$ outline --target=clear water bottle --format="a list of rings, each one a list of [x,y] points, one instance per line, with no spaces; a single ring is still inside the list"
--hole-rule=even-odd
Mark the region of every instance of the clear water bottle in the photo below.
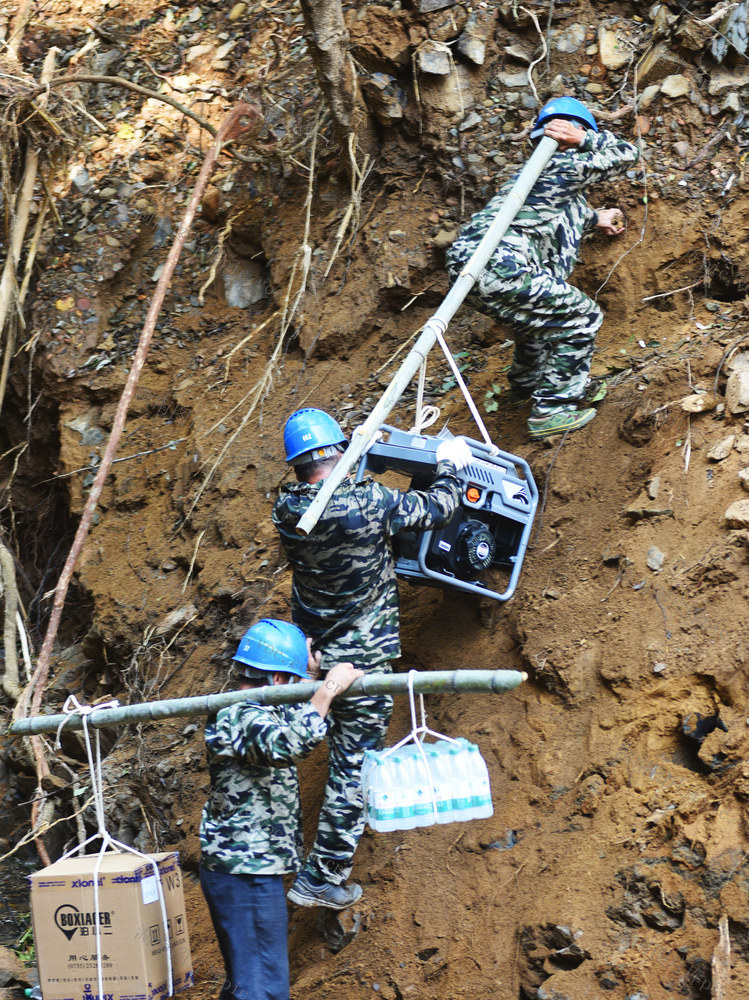
[[[365,750],[360,776],[360,780],[362,789],[363,807],[363,820],[371,826],[370,817],[371,774],[377,757],[375,752],[371,750]]]
[[[458,821],[465,821],[472,818],[471,806],[472,794],[470,783],[470,776],[467,753],[464,745],[466,741],[460,740],[456,743],[451,744],[448,753],[449,767],[454,791],[453,798],[454,818]]]
[[[494,814],[488,769],[477,745],[468,743],[469,765],[471,777],[472,805],[472,818],[486,818]]]
[[[424,818],[427,812],[425,784],[418,749],[412,742],[401,749],[402,771],[402,781],[404,786],[408,791],[408,795],[411,811],[411,827],[417,827],[427,825]]]
[[[446,824],[456,820],[454,803],[455,791],[450,765],[449,756],[450,744],[442,739],[431,745],[430,750],[430,761],[434,784],[435,795],[437,802],[437,823]]]
[[[413,772],[415,776],[416,797],[415,812],[418,826],[427,826],[434,825],[437,820],[434,807],[433,787],[434,783],[426,748],[414,745],[412,749],[413,753]]]
[[[393,771],[396,788],[398,824],[398,829],[411,829],[416,825],[414,795],[414,789],[409,777],[409,771],[405,754],[401,752],[392,755]]]
[[[368,770],[366,796],[368,822],[372,829],[379,832],[387,832],[397,828],[395,797],[392,792],[392,767],[387,759],[374,754],[371,766]]]

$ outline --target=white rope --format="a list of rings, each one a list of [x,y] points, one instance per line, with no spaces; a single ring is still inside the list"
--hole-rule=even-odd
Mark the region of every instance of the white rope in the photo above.
[[[440,408],[432,404],[424,405],[423,401],[427,363],[425,358],[419,370],[419,377],[417,389],[417,398],[415,418],[415,423],[410,432],[416,434],[422,434],[425,429],[435,423],[440,415]]]
[[[425,736],[430,735],[439,740],[443,740],[459,746],[459,742],[452,738],[429,729],[427,725],[423,693],[419,693],[421,724],[417,724],[413,681],[417,671],[411,668],[408,673],[408,690],[412,725],[411,732],[401,740],[382,754],[383,759],[396,751],[408,743],[413,741],[419,751],[423,768],[427,777],[432,801],[432,806],[436,823],[438,819],[438,809],[434,781],[429,763],[422,745]]]
[[[444,337],[447,327],[444,321],[433,316],[429,323],[433,327],[436,339],[448,363],[484,441],[490,448],[492,454],[497,454],[499,449],[492,441],[486,429],[485,425],[466,383]],[[424,357],[419,373],[416,407],[415,420],[411,433],[421,434],[423,430],[430,426],[440,417],[440,408],[431,404],[424,406],[423,399],[426,374],[427,358]]]
[[[489,436],[480,414],[475,404],[468,388],[441,331],[437,328],[436,332],[436,338],[450,366],[457,383],[460,388],[482,436],[485,442],[493,451],[496,454],[498,450]]]
[[[76,851],[81,852],[92,841],[101,838],[102,843],[98,853],[93,875],[94,912],[99,914],[99,874],[102,861],[108,850],[114,853],[126,852],[141,858],[152,868],[156,883],[164,936],[168,976],[168,996],[172,996],[174,989],[172,959],[167,916],[161,876],[156,860],[133,847],[113,839],[106,828],[100,735],[99,730],[95,730],[95,760],[88,724],[88,717],[93,712],[118,707],[119,703],[116,699],[93,706],[80,704],[74,694],[70,695],[63,706],[63,712],[68,718],[78,714],[81,718],[90,775],[92,793],[97,822],[97,832],[62,856],[61,860],[68,858]],[[104,997],[100,928],[95,924],[98,993],[100,997]],[[61,732],[65,724],[64,720],[57,731],[55,749],[59,749]]]

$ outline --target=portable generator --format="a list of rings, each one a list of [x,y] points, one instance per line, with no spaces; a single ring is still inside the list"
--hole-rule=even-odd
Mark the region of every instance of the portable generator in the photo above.
[[[523,459],[501,451],[496,452],[483,442],[466,438],[474,460],[457,474],[462,484],[461,503],[453,518],[442,528],[421,532],[403,531],[392,539],[398,575],[414,583],[467,591],[501,601],[509,600],[516,588],[538,502],[538,491],[529,466]],[[427,490],[433,481],[437,463],[436,450],[444,438],[406,432],[384,424],[381,430],[386,437],[376,441],[363,456],[355,478],[360,482],[368,472],[380,475],[390,470],[410,477],[409,489]]]

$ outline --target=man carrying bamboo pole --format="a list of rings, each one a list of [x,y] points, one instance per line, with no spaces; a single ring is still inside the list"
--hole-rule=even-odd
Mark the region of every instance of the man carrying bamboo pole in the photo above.
[[[583,232],[595,226],[611,237],[624,232],[622,212],[618,209],[591,210],[584,193],[595,183],[623,172],[638,160],[638,147],[598,128],[592,113],[575,98],[563,97],[548,102],[540,111],[530,138],[552,137],[559,146],[465,300],[510,329],[515,342],[514,358],[508,373],[511,405],[532,404],[528,425],[531,440],[579,429],[595,417],[595,409],[577,407],[584,400],[596,336],[603,321],[602,309],[589,297],[567,281],[577,259]],[[450,279],[455,282],[514,185],[514,177],[464,227],[446,255]]]
[[[208,718],[205,733],[211,781],[210,794],[202,813],[200,879],[225,964],[226,978],[218,1000],[289,1000],[289,972],[287,946],[287,911],[282,875],[300,868],[302,841],[299,789],[295,763],[325,739],[331,703],[363,674],[349,663],[337,663],[309,701],[299,705],[263,706],[248,700],[228,706]],[[301,631],[289,622],[265,619],[250,627],[241,641],[233,662],[242,689],[305,679],[317,663]]]
[[[359,484],[348,478],[338,487],[314,531],[305,536],[296,532],[298,521],[338,462],[347,442],[338,423],[322,410],[309,408],[297,411],[287,420],[284,435],[286,458],[295,468],[297,483],[283,487],[271,515],[292,568],[292,617],[323,655],[322,670],[329,663],[346,660],[367,672],[391,672],[390,661],[400,656],[398,592],[390,538],[401,530],[427,530],[447,523],[458,506],[461,486],[455,473],[471,460],[471,450],[462,438],[447,439],[438,447],[436,476],[428,491],[389,489],[369,477]],[[392,697],[388,695],[345,699],[334,703],[328,735],[329,773],[315,843],[287,897],[301,906],[325,905],[362,892],[356,883],[346,883],[363,827],[360,773],[365,749],[380,749],[392,714]]]

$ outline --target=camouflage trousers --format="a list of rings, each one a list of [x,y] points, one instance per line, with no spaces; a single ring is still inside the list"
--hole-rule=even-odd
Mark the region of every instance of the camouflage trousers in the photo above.
[[[527,256],[510,248],[503,247],[491,259],[466,299],[478,310],[508,327],[515,342],[514,356],[508,374],[511,390],[518,397],[532,397],[532,417],[543,417],[575,404],[583,398],[588,379],[596,335],[603,321],[603,314],[599,306],[583,292],[554,275]],[[448,271],[452,281],[456,280],[471,253],[462,251],[448,258]]]
[[[328,716],[329,728],[327,737],[329,753],[328,776],[314,844],[304,864],[304,871],[333,884],[343,884],[350,875],[354,855],[364,828],[361,771],[365,749],[382,749],[393,709],[393,697],[385,696],[334,699]],[[391,663],[386,662],[367,669],[367,673],[392,673]]]

